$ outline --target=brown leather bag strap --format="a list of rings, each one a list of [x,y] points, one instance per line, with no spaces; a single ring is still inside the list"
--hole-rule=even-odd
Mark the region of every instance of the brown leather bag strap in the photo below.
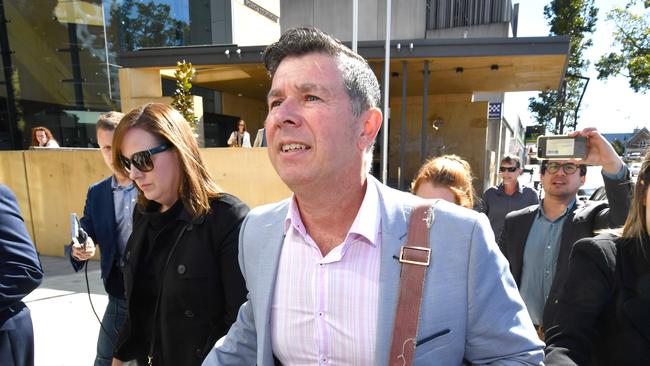
[[[401,247],[399,260],[402,264],[400,279],[400,286],[389,360],[389,366],[412,366],[415,350],[417,330],[420,314],[420,308],[426,271],[430,262],[429,229],[433,221],[433,204],[429,202],[415,206],[410,218],[407,244]]]

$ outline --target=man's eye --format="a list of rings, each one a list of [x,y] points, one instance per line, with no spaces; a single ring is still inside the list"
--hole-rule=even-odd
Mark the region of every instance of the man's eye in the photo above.
[[[316,101],[321,99],[317,97],[312,95],[307,95],[305,99],[308,101]]]
[[[281,103],[281,101],[277,100],[275,100],[269,103],[271,109],[272,108],[279,106]]]

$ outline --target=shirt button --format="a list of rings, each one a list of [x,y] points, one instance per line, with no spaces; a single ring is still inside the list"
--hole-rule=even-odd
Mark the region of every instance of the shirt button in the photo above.
[[[192,318],[194,317],[194,313],[190,310],[185,310],[184,315],[188,318]]]
[[[182,264],[181,264],[179,265],[178,265],[177,269],[177,273],[181,275],[183,275],[186,271],[186,266]]]
[[[319,312],[318,315],[320,317],[322,317],[324,315],[323,312]]]

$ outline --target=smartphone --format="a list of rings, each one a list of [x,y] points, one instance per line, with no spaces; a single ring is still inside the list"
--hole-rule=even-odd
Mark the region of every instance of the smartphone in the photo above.
[[[587,154],[587,141],[586,137],[582,136],[571,137],[570,136],[539,136],[537,140],[537,159],[577,159],[581,160],[586,158]]]

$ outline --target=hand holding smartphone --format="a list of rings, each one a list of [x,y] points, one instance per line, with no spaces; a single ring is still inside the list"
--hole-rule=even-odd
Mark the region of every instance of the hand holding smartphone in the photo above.
[[[587,138],[583,136],[577,136],[573,137],[569,136],[559,136],[539,136],[537,140],[537,146],[538,150],[537,157],[539,159],[545,159],[549,160],[554,159],[573,159],[582,160],[586,159],[588,150],[587,142]]]

